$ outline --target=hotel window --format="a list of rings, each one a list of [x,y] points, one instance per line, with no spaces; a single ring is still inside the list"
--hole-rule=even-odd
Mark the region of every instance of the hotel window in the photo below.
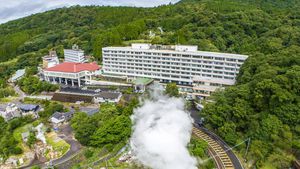
[[[215,56],[215,60],[224,60],[226,58],[216,57]]]
[[[209,56],[203,56],[203,59],[213,59],[213,57]]]
[[[202,56],[198,56],[194,55],[193,58],[202,58]]]
[[[237,60],[232,58],[227,58],[226,61],[236,62],[235,61]]]

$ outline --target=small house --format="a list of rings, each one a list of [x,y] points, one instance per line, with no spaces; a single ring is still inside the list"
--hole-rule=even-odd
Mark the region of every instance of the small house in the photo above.
[[[69,121],[73,116],[74,112],[66,112],[68,113],[60,112],[56,112],[51,116],[49,121],[55,125],[59,125],[64,123],[65,122]]]
[[[22,104],[18,106],[21,111],[27,113],[31,112],[35,112],[39,109],[39,105],[29,104]]]
[[[36,119],[38,116],[37,111],[38,111],[40,107],[39,105],[29,104],[22,104],[17,107],[20,109],[23,116],[30,115],[34,115]]]
[[[17,106],[13,103],[9,103],[6,107],[5,110],[0,110],[0,116],[1,116],[6,120],[4,121],[8,121],[12,119],[17,117],[21,117],[21,114]]]
[[[95,103],[99,103],[108,102],[115,103],[119,102],[122,96],[123,95],[119,92],[111,92],[103,91],[99,93],[94,96],[94,101]]]

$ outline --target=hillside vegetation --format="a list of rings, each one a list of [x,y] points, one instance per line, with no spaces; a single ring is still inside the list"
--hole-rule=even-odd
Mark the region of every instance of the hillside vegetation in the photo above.
[[[106,7],[76,7],[58,9],[35,15],[0,25],[0,61],[7,61],[17,57],[17,61],[0,67],[0,78],[7,78],[14,70],[27,66],[36,66],[40,61],[41,56],[47,53],[48,49],[54,48],[62,56],[62,50],[76,43],[85,50],[86,54],[94,55],[97,61],[101,63],[101,47],[106,46],[123,45],[130,41],[139,40],[165,44],[185,44],[198,45],[200,50],[217,51],[246,54],[250,56],[242,68],[236,85],[214,95],[215,102],[208,104],[201,114],[206,118],[206,125],[214,130],[230,144],[233,145],[249,137],[252,139],[250,147],[250,151],[247,155],[248,163],[261,168],[267,163],[277,168],[286,168],[291,165],[291,161],[300,153],[300,13],[299,1],[295,0],[197,0],[184,0],[177,4],[161,6],[156,8]],[[157,35],[150,38],[148,35],[150,30]],[[245,152],[245,145],[238,148],[241,153]],[[160,26],[164,32],[159,31]]]

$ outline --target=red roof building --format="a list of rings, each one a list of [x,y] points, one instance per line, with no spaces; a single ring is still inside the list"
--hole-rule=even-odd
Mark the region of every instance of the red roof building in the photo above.
[[[61,72],[72,73],[76,73],[84,71],[95,71],[100,69],[100,68],[95,62],[87,63],[79,63],[69,62],[66,62],[59,64],[53,67],[45,69],[45,71]]]
[[[78,85],[79,87],[83,84],[91,84],[92,80],[92,76],[94,76],[97,70],[101,70],[100,69],[96,62],[88,63],[65,62],[49,68],[43,70],[44,80],[45,80],[52,83],[59,84],[63,84],[67,85],[71,84],[73,86]]]

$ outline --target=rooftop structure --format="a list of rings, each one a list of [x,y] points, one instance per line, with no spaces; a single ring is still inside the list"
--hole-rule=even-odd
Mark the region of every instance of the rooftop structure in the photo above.
[[[56,52],[57,51],[49,51],[49,55],[47,55],[42,58],[43,60],[43,69],[52,67],[58,64],[59,64],[59,60],[57,55]]]
[[[99,108],[98,107],[96,108],[82,107],[80,108],[80,112],[84,112],[88,115],[90,115],[88,116],[94,115],[94,114],[99,112]]]
[[[56,101],[65,102],[75,103],[78,102],[84,102],[89,103],[93,102],[93,96],[88,95],[84,95],[72,93],[63,93],[57,92],[57,94],[56,92],[52,98],[52,100]]]
[[[119,102],[122,96],[123,95],[119,92],[110,92],[102,91],[104,92],[100,92],[100,93],[95,95],[94,100],[94,102],[98,102],[96,103],[103,102],[110,102],[115,103]]]
[[[19,69],[19,71],[18,69],[14,75],[13,75],[9,81],[11,82],[15,82],[20,79],[25,75],[25,69]]]
[[[65,62],[73,62],[82,63],[86,62],[86,59],[84,55],[84,51],[79,49],[78,45],[74,44],[72,47],[72,49],[64,49],[64,52]]]
[[[147,85],[151,84],[153,81],[153,79],[147,78],[143,78],[139,77],[137,78],[132,81],[134,85],[136,93],[137,92],[141,92],[141,93],[145,91]]]
[[[239,72],[241,66],[247,58],[247,55],[202,51],[198,51],[198,46],[176,45],[170,46],[146,44],[132,44],[131,46],[125,47],[105,47],[102,49],[103,53],[103,74],[111,74],[115,76],[125,76],[129,79],[135,79],[139,77],[151,78],[159,81],[162,83],[176,82],[180,87],[180,92],[185,92],[204,97],[208,96],[218,88],[221,88],[235,83],[236,76]]]
[[[52,100],[66,102],[71,102],[75,103],[79,101],[88,102],[93,102],[97,103],[102,102],[119,102],[119,101],[122,96],[123,95],[119,92],[103,91],[88,90],[84,90],[77,88],[62,88],[60,92],[56,92],[53,97]]]
[[[6,106],[5,110],[0,110],[0,116],[1,116],[7,121],[11,120],[12,119],[17,117],[21,117],[21,113],[16,105],[12,103],[10,103]]]
[[[99,67],[95,62],[89,63],[77,63],[69,62],[66,62],[62,63],[53,67],[46,69],[46,71],[62,72],[71,73],[76,73],[84,71],[95,71],[99,69]]]
[[[65,112],[67,113],[61,112],[56,112],[51,116],[50,121],[51,122],[53,122],[51,123],[58,125],[56,124],[60,124],[64,122],[68,121],[73,117],[74,113],[75,112]]]
[[[76,83],[79,87],[82,84],[89,84],[92,79],[92,76],[96,74],[94,73],[101,68],[94,62],[90,63],[80,63],[68,62],[64,62],[53,67],[45,69],[43,73],[44,75],[44,79],[47,81],[54,83],[63,83],[67,85],[71,83],[73,87]]]
[[[26,112],[33,111],[37,111],[39,107],[39,105],[27,104],[20,104],[22,105],[18,105],[18,108],[22,111]]]

